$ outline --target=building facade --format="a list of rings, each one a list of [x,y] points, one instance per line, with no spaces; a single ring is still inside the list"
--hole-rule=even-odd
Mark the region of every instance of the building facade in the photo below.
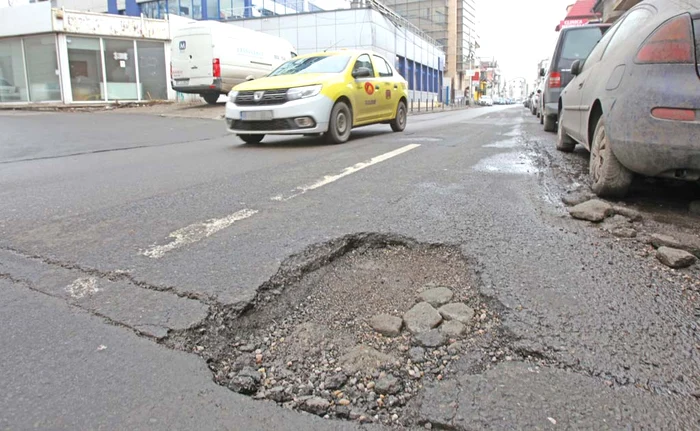
[[[236,20],[233,24],[283,38],[295,46],[299,54],[311,53],[330,49],[370,49],[387,59],[408,82],[410,100],[443,100],[444,96],[441,90],[444,86],[443,77],[445,61],[445,55],[440,46],[428,38],[394,22],[391,15],[386,15],[372,7],[359,8]]]
[[[168,67],[170,54],[168,21],[52,9],[49,1],[15,7],[3,8],[0,14],[0,82],[3,90],[0,94],[0,103],[38,103],[45,102],[60,103],[160,100],[174,98],[174,93],[169,87]]]
[[[477,65],[476,52],[479,47],[479,38],[477,30],[477,0],[383,0],[383,3],[433,39],[442,47],[446,54],[445,67],[445,75],[446,83],[450,88],[451,98],[458,100],[470,94],[471,77]]]

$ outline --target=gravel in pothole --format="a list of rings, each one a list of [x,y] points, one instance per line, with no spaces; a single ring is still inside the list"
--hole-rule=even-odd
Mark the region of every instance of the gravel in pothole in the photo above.
[[[415,417],[407,404],[428,381],[450,379],[450,366],[472,347],[471,337],[488,333],[497,323],[475,288],[467,261],[455,247],[426,245],[356,249],[305,275],[297,282],[276,291],[261,293],[263,300],[243,316],[210,327],[200,328],[187,335],[189,345],[207,359],[218,383],[255,398],[272,400],[288,408],[301,410],[324,417],[407,426],[415,424]],[[430,322],[416,325],[426,330],[408,330],[405,318],[417,306],[419,317],[427,315]]]

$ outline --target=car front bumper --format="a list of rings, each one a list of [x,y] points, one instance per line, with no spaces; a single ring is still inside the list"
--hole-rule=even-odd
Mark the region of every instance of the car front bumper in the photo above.
[[[328,131],[330,117],[333,106],[333,101],[324,95],[320,94],[313,97],[288,102],[278,105],[244,106],[237,105],[229,100],[226,105],[225,117],[228,131],[235,134],[267,134],[290,135],[324,133]],[[241,113],[254,111],[271,111],[272,120],[258,121],[244,121]],[[310,127],[298,127],[294,119],[309,117],[314,120],[314,125]]]

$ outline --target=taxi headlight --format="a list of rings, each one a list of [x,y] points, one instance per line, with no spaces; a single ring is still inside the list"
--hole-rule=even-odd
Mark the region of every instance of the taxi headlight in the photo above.
[[[290,101],[304,98],[313,97],[319,94],[322,88],[322,85],[315,85],[311,86],[307,86],[303,87],[292,88],[287,91],[287,97]]]
[[[235,103],[235,100],[238,94],[238,91],[233,91],[233,90],[229,92],[228,97],[230,102]]]

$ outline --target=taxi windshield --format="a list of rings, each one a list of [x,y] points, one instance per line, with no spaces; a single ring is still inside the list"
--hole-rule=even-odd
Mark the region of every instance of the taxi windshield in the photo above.
[[[299,58],[294,59],[284,63],[275,70],[269,76],[274,76],[311,73],[340,73],[345,69],[351,56],[329,55],[327,56],[318,56]]]

